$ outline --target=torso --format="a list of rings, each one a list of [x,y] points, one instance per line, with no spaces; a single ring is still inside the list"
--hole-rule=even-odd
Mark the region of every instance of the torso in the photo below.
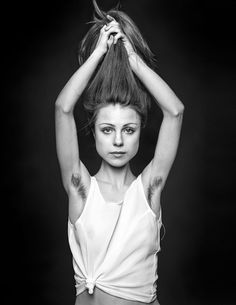
[[[159,305],[159,303],[157,299],[150,303],[145,303],[137,301],[132,301],[120,298],[106,293],[100,289],[96,287],[95,288],[93,293],[91,296],[88,292],[87,289],[76,297],[76,300],[75,305]]]
[[[96,179],[98,183],[100,191],[103,197],[106,202],[119,202],[123,201],[125,193],[129,187],[136,178],[134,175],[132,178],[129,182],[129,184],[130,185],[124,186],[122,190],[117,190],[116,188],[112,186],[112,184],[102,180],[94,176]]]
[[[137,301],[133,301],[120,298],[109,294],[103,291],[95,286],[93,294],[90,295],[87,290],[87,289],[77,296],[76,299],[75,305],[137,305],[160,305],[157,299],[150,303],[145,303]],[[104,183],[98,179],[97,180],[101,193],[105,201],[118,202],[122,200],[126,191],[129,186],[126,186],[121,192],[114,191],[113,187],[107,183]],[[76,191],[72,191],[70,195],[69,216],[73,223],[80,216],[83,210],[86,201],[81,198]],[[160,194],[157,192],[155,192],[153,197],[152,204],[148,203],[152,209],[158,218],[159,213],[160,201]],[[144,178],[142,181],[146,197],[148,200],[148,185]],[[87,183],[84,187],[88,190],[91,185]],[[134,175],[133,180],[136,179]],[[131,179],[130,183],[131,185],[132,181]]]
[[[158,187],[156,188],[150,185],[148,169],[142,172],[142,181],[145,195],[148,203],[158,218],[160,210],[160,197],[161,193]],[[76,220],[82,213],[86,200],[86,198],[81,198],[81,196],[76,189],[72,188],[69,197],[69,218],[73,224]],[[96,178],[99,185],[100,191],[105,201],[109,202],[120,202],[124,197],[124,195],[129,186],[124,187],[124,189],[119,191],[114,189],[110,183],[105,183],[98,178]],[[90,185],[90,177],[88,174],[87,169],[85,174],[83,174],[82,182],[85,189],[88,192]],[[137,179],[134,175],[130,180],[130,184],[133,182],[131,181]],[[152,198],[150,198],[150,187],[152,190]]]

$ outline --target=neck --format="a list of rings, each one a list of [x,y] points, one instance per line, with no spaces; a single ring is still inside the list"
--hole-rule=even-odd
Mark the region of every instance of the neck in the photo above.
[[[129,163],[122,167],[113,167],[111,166],[103,160],[100,168],[96,176],[98,179],[111,184],[117,186],[117,188],[121,188],[125,185],[130,185],[130,183],[134,180],[134,176],[131,171]]]

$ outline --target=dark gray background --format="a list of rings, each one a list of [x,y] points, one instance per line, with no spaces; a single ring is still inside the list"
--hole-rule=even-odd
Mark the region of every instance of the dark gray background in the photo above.
[[[233,289],[235,253],[234,249],[235,231],[235,216],[233,158],[232,144],[233,140],[235,89],[235,50],[233,46],[234,28],[234,1],[192,0],[171,1],[137,0],[125,0],[120,2],[123,10],[129,14],[137,24],[157,58],[157,71],[167,82],[183,102],[186,108],[179,150],[162,197],[163,220],[167,232],[161,244],[162,250],[159,256],[159,270],[158,293],[161,305],[233,305],[236,301]],[[29,2],[12,2],[3,8],[2,37],[5,41],[2,48],[1,69],[4,80],[2,106],[3,133],[1,137],[4,169],[3,186],[6,195],[3,206],[7,208],[3,215],[3,253],[6,257],[6,273],[5,278],[7,303],[38,304],[66,305],[74,304],[75,294],[71,256],[67,240],[67,198],[61,183],[55,148],[54,119],[54,104],[58,94],[66,82],[78,66],[76,58],[77,45],[90,26],[85,24],[92,19],[92,1],[85,0],[69,1],[42,0]],[[153,104],[148,125],[141,140],[140,153],[131,164],[137,175],[152,157],[161,117],[159,109]],[[82,128],[86,118],[78,106],[75,117],[82,121],[78,124],[81,158],[93,175],[98,168],[99,164],[91,138],[85,136]],[[101,0],[97,2],[105,11],[115,5],[116,1]]]

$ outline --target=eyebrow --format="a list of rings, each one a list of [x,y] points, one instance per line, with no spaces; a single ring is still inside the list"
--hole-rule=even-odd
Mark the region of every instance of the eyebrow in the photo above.
[[[137,123],[129,122],[131,123],[127,123],[123,125],[125,127],[131,125],[140,125]],[[115,127],[115,125],[110,123],[101,123],[97,125],[100,125],[98,126],[103,125],[108,125],[114,127]]]

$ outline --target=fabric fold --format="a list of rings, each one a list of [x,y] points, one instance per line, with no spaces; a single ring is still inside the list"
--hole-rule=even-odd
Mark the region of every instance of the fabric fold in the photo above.
[[[157,297],[157,254],[160,250],[160,241],[161,215],[158,219],[150,207],[145,197],[140,174],[133,182],[125,193],[123,203],[109,203],[104,200],[95,177],[91,177],[91,184],[88,197],[82,215],[74,225],[68,222],[68,231],[69,243],[73,258],[73,265],[75,274],[76,290],[77,295],[87,289],[89,294],[93,294],[96,287],[109,294],[129,300],[147,303],[154,301]]]

